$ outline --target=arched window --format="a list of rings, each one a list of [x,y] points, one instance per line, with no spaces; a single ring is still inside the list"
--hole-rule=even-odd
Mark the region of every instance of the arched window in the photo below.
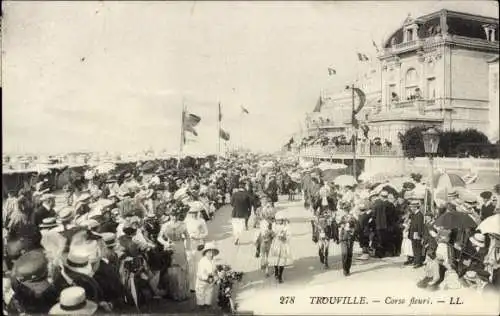
[[[416,94],[415,91],[418,87],[419,79],[417,71],[413,68],[411,68],[407,70],[405,78],[405,96],[407,100],[415,99],[414,98]]]

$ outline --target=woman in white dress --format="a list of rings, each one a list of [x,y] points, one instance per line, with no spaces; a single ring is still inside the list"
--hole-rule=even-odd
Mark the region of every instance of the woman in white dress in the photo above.
[[[268,259],[269,265],[274,267],[275,278],[277,279],[279,283],[283,283],[283,274],[285,266],[291,265],[293,262],[290,246],[291,234],[288,227],[288,222],[283,211],[275,213],[275,224],[273,228],[275,238],[274,236],[271,246]]]
[[[203,246],[206,238],[208,234],[208,229],[205,221],[202,217],[200,213],[201,209],[199,204],[192,204],[184,221],[188,234],[189,238],[189,242],[186,248],[187,250],[188,270],[190,285],[190,289],[193,293],[195,291],[197,267],[198,263],[201,258],[201,253],[198,249]]]
[[[219,251],[213,243],[207,243],[204,248],[202,254],[203,256],[198,263],[196,285],[196,303],[201,309],[205,309],[210,307],[214,301],[215,287],[217,279],[216,270],[216,264],[213,258],[218,255]]]

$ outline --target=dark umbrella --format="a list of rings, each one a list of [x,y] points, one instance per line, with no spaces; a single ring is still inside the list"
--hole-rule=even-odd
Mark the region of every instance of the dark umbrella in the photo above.
[[[441,227],[448,229],[459,229],[464,230],[470,228],[474,228],[478,226],[473,219],[467,214],[462,212],[456,211],[448,211],[443,214],[435,220],[434,226]]]

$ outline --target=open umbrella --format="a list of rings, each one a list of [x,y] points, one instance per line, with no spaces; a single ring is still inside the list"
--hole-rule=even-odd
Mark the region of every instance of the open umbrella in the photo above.
[[[104,163],[102,164],[101,164],[94,169],[96,169],[98,173],[103,174],[109,173],[110,172],[116,168],[116,165],[113,163]]]
[[[453,189],[458,194],[459,198],[463,201],[478,201],[478,196],[471,191],[465,188],[461,187],[458,187]],[[435,199],[446,201],[448,200],[447,194],[451,192],[445,188],[443,188],[438,190],[435,194]]]
[[[481,231],[484,234],[493,234],[500,235],[500,214],[495,214],[491,216],[482,221],[479,225],[477,229]]]
[[[437,175],[436,175],[433,180],[433,184],[435,188],[445,188],[449,189],[457,187],[466,187],[466,183],[465,182],[459,175],[451,173],[442,173]]]
[[[381,184],[380,184],[371,191],[374,193],[379,193],[384,190],[391,194],[395,197],[398,197],[399,195],[399,190],[389,183],[383,183]]]
[[[341,186],[353,186],[357,184],[357,182],[355,178],[353,176],[349,175],[340,175],[334,179],[334,183]]]
[[[322,171],[333,170],[338,170],[345,169],[348,167],[344,164],[334,163],[326,162],[322,162],[316,167]]]
[[[447,229],[461,229],[474,228],[478,226],[473,219],[467,213],[455,211],[448,211],[443,214],[434,222],[434,226],[441,227]]]

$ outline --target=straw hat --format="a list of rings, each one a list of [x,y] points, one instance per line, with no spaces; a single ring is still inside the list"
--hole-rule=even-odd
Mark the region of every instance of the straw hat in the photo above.
[[[382,197],[387,198],[388,196],[388,192],[384,190],[382,190],[379,195],[381,196],[379,197]]]
[[[218,248],[216,246],[214,242],[208,242],[210,243],[206,243],[202,252],[202,255],[205,255],[207,251],[211,250],[212,251],[213,251],[215,256],[219,254],[220,252]]]
[[[464,278],[465,279],[471,281],[475,281],[477,277],[477,272],[472,270],[469,270],[465,273]]]
[[[82,246],[75,246],[71,247],[66,260],[64,263],[65,267],[73,271],[83,274],[88,275],[92,275],[92,268],[91,264],[89,260],[89,253],[87,248]]]
[[[97,220],[93,219],[89,219],[82,221],[79,225],[79,226],[86,227],[91,230],[96,228],[100,226],[99,222]]]
[[[421,204],[420,200],[415,199],[411,199],[409,202],[409,206],[417,206],[417,207],[421,205]]]
[[[51,285],[47,279],[48,271],[48,262],[43,252],[36,250],[25,253],[16,260],[12,269],[12,277],[27,287],[36,292],[41,292]]]
[[[484,235],[480,233],[476,233],[471,237],[469,239],[473,245],[483,248],[482,247],[486,246],[485,245],[485,237]]]
[[[50,309],[49,314],[52,315],[66,315],[70,314],[75,315],[91,315],[95,313],[98,309],[98,305],[94,302],[87,300],[84,288],[75,286],[62,290],[60,296],[59,303],[55,305]]]
[[[104,233],[102,233],[101,236],[104,242],[108,248],[112,248],[116,246],[116,236],[114,233],[106,232]]]
[[[57,222],[55,217],[49,217],[43,219],[41,224],[39,226],[40,229],[48,229],[53,228],[58,226]]]
[[[58,211],[58,217],[59,221],[64,223],[72,220],[74,216],[74,211],[72,207],[70,206],[65,206]]]
[[[42,202],[47,201],[51,199],[55,199],[57,197],[53,194],[48,193],[44,194],[40,197],[40,201]]]
[[[81,204],[85,203],[89,202],[89,201],[92,197],[92,195],[88,193],[84,193],[80,195],[77,200],[78,203],[83,203]]]

